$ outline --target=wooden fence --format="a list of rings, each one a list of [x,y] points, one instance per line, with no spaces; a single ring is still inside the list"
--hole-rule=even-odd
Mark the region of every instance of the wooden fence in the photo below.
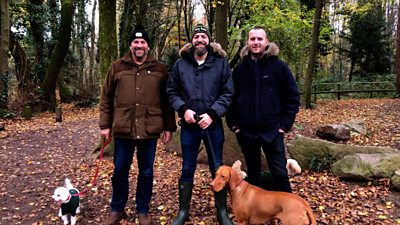
[[[314,97],[314,102],[317,102],[317,95],[334,95],[339,101],[343,95],[347,95],[353,93],[369,93],[369,98],[372,98],[374,93],[383,93],[396,92],[395,83],[392,81],[385,82],[354,82],[332,83],[316,83],[312,85],[312,94]],[[328,96],[331,97],[333,96]]]

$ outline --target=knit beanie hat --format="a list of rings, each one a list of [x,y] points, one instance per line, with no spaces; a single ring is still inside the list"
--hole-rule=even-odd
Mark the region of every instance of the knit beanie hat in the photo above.
[[[148,34],[142,25],[136,25],[134,29],[129,37],[128,42],[129,40],[129,46],[133,40],[139,38],[143,38],[147,43],[150,47],[150,40]]]
[[[193,40],[194,35],[198,33],[202,33],[206,34],[210,42],[211,42],[210,36],[208,31],[207,27],[206,27],[202,24],[197,24],[194,29],[193,31],[191,40]]]

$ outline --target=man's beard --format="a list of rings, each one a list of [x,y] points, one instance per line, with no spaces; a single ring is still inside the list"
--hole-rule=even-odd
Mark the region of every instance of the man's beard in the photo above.
[[[134,56],[139,59],[141,59],[146,56],[146,50],[143,48],[134,48],[133,51]],[[138,50],[144,51],[143,52],[142,54],[138,54],[137,51]]]
[[[198,48],[195,47],[195,52],[194,53],[199,56],[202,56],[207,53],[207,47],[205,46],[206,47]]]

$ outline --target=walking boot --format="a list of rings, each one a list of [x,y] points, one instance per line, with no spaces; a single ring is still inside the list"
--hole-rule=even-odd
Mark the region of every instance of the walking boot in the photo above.
[[[126,219],[127,217],[127,215],[125,211],[118,212],[112,211],[109,216],[103,224],[104,225],[114,225],[118,224],[119,221],[123,219]]]
[[[193,186],[193,182],[183,182],[179,181],[179,205],[180,209],[179,212],[172,225],[184,225],[185,221],[188,219],[189,213],[189,209],[192,193]]]
[[[232,221],[229,218],[228,211],[227,213],[227,208],[226,197],[227,193],[225,189],[222,190],[218,192],[214,192],[214,195],[215,205],[217,209],[217,219],[220,225],[234,225]]]
[[[150,215],[147,213],[139,213],[138,215],[139,221],[139,225],[151,225],[152,223],[152,221]]]

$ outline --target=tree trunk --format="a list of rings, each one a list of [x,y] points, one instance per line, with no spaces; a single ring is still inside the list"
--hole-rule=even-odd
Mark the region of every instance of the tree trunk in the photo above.
[[[125,1],[124,4],[123,11],[120,18],[119,39],[119,56],[121,57],[126,54],[129,49],[130,45],[130,43],[128,43],[128,41],[130,34],[133,29],[133,25],[132,23],[134,14],[135,2],[136,1]],[[141,17],[144,14],[140,14]]]
[[[321,2],[325,0],[316,0],[316,9],[314,17],[313,30],[310,48],[306,78],[305,79],[304,90],[305,105],[306,109],[310,109],[311,107],[311,100],[312,82],[315,70],[315,66],[317,53],[318,44],[320,29],[320,23],[322,12],[323,6],[323,2]]]
[[[44,51],[44,24],[39,21],[37,16],[30,16],[30,32],[35,53],[34,71],[38,79],[40,85],[43,81],[45,76]],[[29,13],[35,15],[42,15],[44,14],[42,6],[43,4],[43,0],[30,0],[31,5]]]
[[[397,96],[400,96],[400,3],[398,7],[397,25],[397,30],[396,47],[396,84],[396,88]]]
[[[116,32],[116,0],[99,0],[99,41],[100,63],[100,67],[101,83],[105,77],[109,67],[113,61],[117,59],[118,55],[117,49],[118,49],[117,39]]]
[[[181,49],[181,14],[183,2],[183,0],[176,0],[176,4],[177,18],[177,25],[178,41],[178,49]]]
[[[61,19],[60,30],[58,34],[58,40],[54,50],[52,54],[43,85],[43,99],[44,101],[42,107],[43,110],[54,110],[56,106],[55,90],[59,74],[63,65],[65,57],[68,51],[71,35],[73,16],[74,9],[73,6],[73,0],[62,0],[61,2],[62,6],[61,11]]]
[[[90,40],[91,42],[91,46],[89,52],[89,69],[88,80],[90,88],[90,89],[94,88],[94,80],[98,80],[93,78],[96,76],[95,75],[94,69],[95,65],[95,53],[96,45],[95,40],[96,42],[95,23],[96,10],[97,4],[97,0],[94,0],[93,5],[92,13],[91,32]]]
[[[0,29],[1,33],[0,42],[0,108],[3,109],[7,108],[8,98],[8,86],[7,88],[8,76],[7,72],[8,70],[8,55],[10,30],[9,29],[10,26],[9,21],[9,0],[1,0],[0,7]]]
[[[216,42],[220,44],[224,50],[227,50],[228,48],[227,26],[228,26],[227,22],[229,5],[229,0],[225,0],[221,1],[217,1],[216,13],[215,28]]]
[[[23,48],[11,32],[10,38],[9,49],[14,60],[15,68],[15,73],[17,80],[18,84],[18,88],[17,103],[22,104],[29,104],[30,100],[29,98],[33,96],[34,89],[35,85],[34,80],[30,77],[31,73],[29,73],[30,63],[26,54]]]

